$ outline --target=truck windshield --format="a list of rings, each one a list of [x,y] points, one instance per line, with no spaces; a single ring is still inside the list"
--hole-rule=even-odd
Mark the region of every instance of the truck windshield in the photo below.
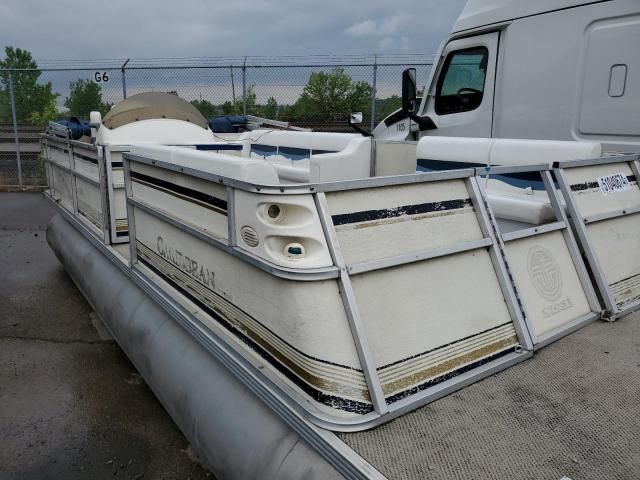
[[[452,52],[447,57],[437,85],[435,104],[435,110],[438,115],[444,115],[473,110],[477,108],[482,102],[488,59],[488,50],[484,47],[476,47]]]

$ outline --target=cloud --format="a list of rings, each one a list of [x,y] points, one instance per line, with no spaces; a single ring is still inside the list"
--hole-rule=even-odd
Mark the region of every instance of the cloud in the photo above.
[[[345,36],[359,42],[368,42],[369,48],[375,48],[378,53],[392,53],[405,52],[434,53],[440,42],[450,30],[452,24],[463,5],[462,0],[454,0],[445,4],[428,1],[418,6],[417,2],[399,0],[401,4],[410,6],[407,8],[395,8],[395,4],[387,4],[383,6],[374,7],[375,17],[360,19],[350,24],[344,31]],[[367,15],[373,13],[367,10]]]
[[[402,36],[400,40],[401,46],[402,51],[406,52],[409,51],[410,47],[410,42],[408,37],[406,36]]]
[[[80,78],[91,79],[96,66],[105,64],[103,59],[117,59],[111,64],[119,66],[127,58],[131,57],[130,67],[141,63],[141,59],[158,67],[181,64],[189,57],[223,58],[220,63],[241,61],[244,56],[265,57],[249,59],[254,63],[266,62],[266,57],[324,55],[384,55],[387,60],[394,54],[433,54],[449,31],[466,0],[368,0],[365,6],[356,9],[351,2],[340,0],[240,0],[204,3],[200,0],[111,0],[107,2],[96,0],[57,0],[53,2],[38,0],[0,0],[0,59],[4,56],[1,48],[7,45],[29,49],[42,66],[45,60],[49,66],[59,65],[54,60],[83,60],[86,71],[44,71],[40,80],[51,83],[59,98],[60,107],[68,94],[70,81]],[[231,68],[223,67],[214,69],[188,69],[126,70],[126,85],[129,93],[152,90],[176,90],[186,99],[203,98],[219,104],[230,100],[241,93],[242,73],[240,69],[233,69],[234,89],[231,84]],[[272,96],[280,103],[290,103],[298,96],[314,68],[251,68],[246,71],[247,85],[255,84],[259,103]],[[382,66],[378,69],[377,88],[381,98],[399,94],[401,72],[404,66]],[[105,100],[116,103],[122,99],[122,73],[116,68],[110,71],[111,81],[102,84]],[[367,66],[346,67],[348,74],[358,81],[371,81],[372,69]],[[418,65],[419,83],[426,81],[429,66]]]
[[[407,27],[411,27],[413,22],[413,18],[414,18],[403,12],[399,12],[387,17],[382,20],[380,29],[382,34],[389,35],[394,35],[403,31]]]
[[[345,32],[347,35],[355,37],[362,37],[375,35],[377,28],[376,22],[370,19],[355,24],[346,29]]]
[[[395,43],[394,39],[391,37],[384,37],[378,41],[378,51],[382,52],[386,51],[391,50]]]
[[[53,2],[38,0],[6,0],[0,3],[0,47],[11,45],[28,49],[39,59],[58,59],[202,57],[260,55],[352,54],[372,53],[380,47],[393,54],[392,49],[427,54],[434,53],[441,40],[447,35],[465,0],[394,0],[370,0],[361,8],[353,9],[353,3],[342,0],[325,0],[321,2],[306,0],[242,0],[204,3],[200,0],[111,0],[107,2],[96,0],[60,0]]]

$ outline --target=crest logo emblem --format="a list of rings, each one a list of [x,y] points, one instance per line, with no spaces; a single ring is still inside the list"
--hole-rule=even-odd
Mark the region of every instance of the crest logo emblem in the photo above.
[[[531,248],[528,254],[528,270],[530,278],[537,292],[545,299],[550,302],[555,302],[562,296],[562,278],[559,267],[552,255],[548,250],[538,245]]]

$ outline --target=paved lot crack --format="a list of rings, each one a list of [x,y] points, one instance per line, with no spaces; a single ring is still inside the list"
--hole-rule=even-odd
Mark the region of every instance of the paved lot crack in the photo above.
[[[16,225],[7,224],[0,225],[0,231],[19,232],[46,232],[46,225],[28,225],[14,224]]]
[[[58,344],[85,344],[89,345],[94,344],[115,344],[114,340],[105,339],[85,340],[78,339],[70,340],[58,339],[42,337],[32,336],[23,336],[1,335],[0,340],[7,340],[30,341],[51,343]]]

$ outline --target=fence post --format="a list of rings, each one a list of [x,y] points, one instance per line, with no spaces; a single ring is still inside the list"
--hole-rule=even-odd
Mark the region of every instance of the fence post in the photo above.
[[[125,68],[128,63],[129,63],[130,59],[129,57],[124,63],[121,68],[122,83],[123,99],[127,99],[126,80],[126,75]]]
[[[230,65],[230,75],[231,79],[232,95],[232,102],[234,106],[234,114],[235,112],[236,97],[235,90],[235,85],[234,78],[233,65]]]
[[[371,111],[371,124],[370,128],[372,132],[375,127],[376,117],[376,105],[377,83],[377,72],[378,68],[377,61],[377,55],[374,55],[373,73],[372,84],[372,88]]]
[[[18,173],[18,177],[19,187],[21,191],[23,189],[22,174],[22,169],[20,151],[20,145],[18,133],[18,128],[17,121],[15,100],[12,73],[11,71],[8,71],[8,78],[10,99],[12,115],[13,126],[15,143],[16,151],[16,156]]]
[[[245,57],[243,62],[242,71],[242,84],[243,106],[243,115],[247,116],[247,111],[246,78],[246,57]]]

